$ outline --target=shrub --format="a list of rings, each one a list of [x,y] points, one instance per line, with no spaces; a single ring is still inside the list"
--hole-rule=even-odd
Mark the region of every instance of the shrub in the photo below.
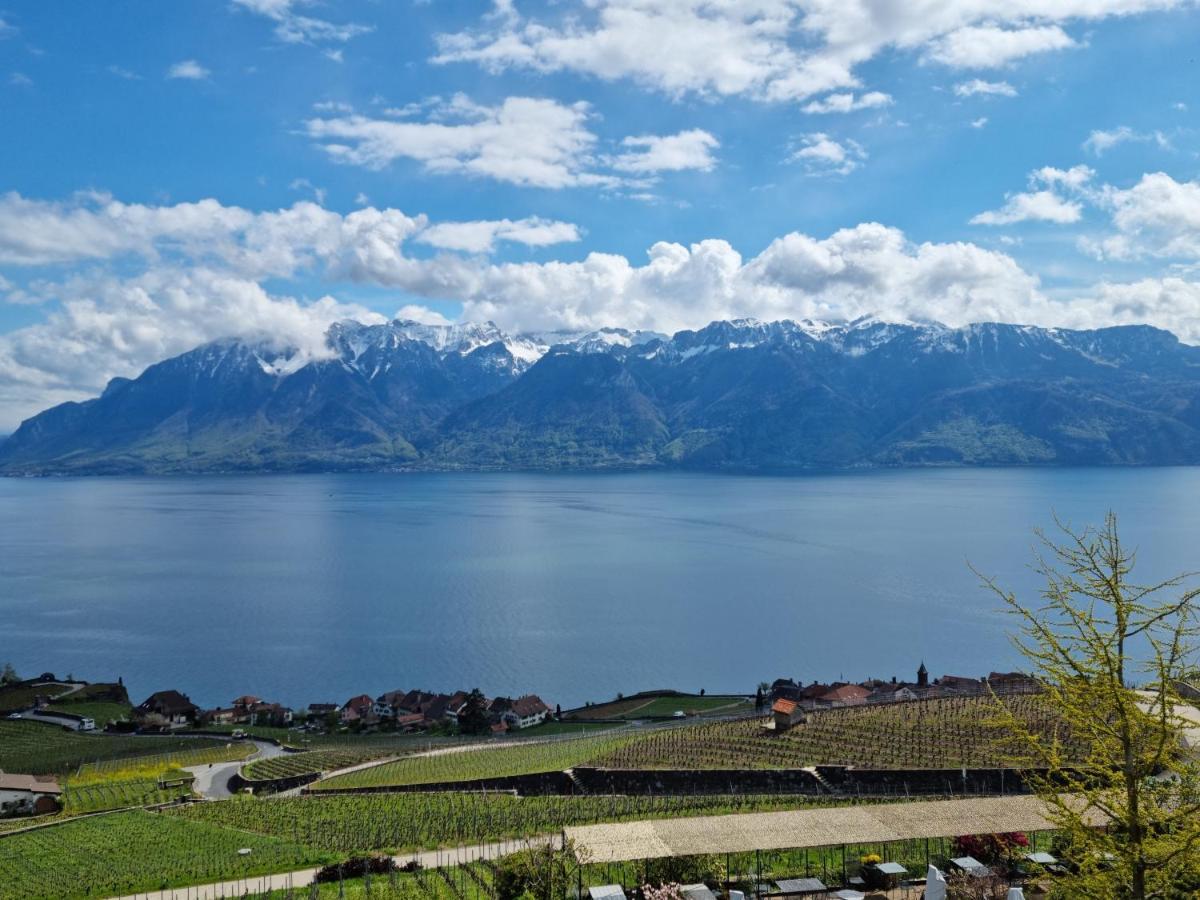
[[[376,874],[385,875],[398,870],[397,863],[389,856],[357,856],[352,857],[341,863],[326,865],[319,870],[314,879],[315,883],[336,883],[344,879],[358,878],[368,874]]]

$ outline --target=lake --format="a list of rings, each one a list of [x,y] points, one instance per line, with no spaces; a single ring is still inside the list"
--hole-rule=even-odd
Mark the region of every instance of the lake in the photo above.
[[[442,691],[479,686],[488,694],[536,693],[565,707],[648,688],[752,692],[759,680],[912,677],[923,659],[933,674],[977,675],[1020,664],[1005,635],[1010,622],[968,568],[968,561],[1031,599],[1040,583],[1030,569],[1035,526],[1050,526],[1052,511],[1075,524],[1100,521],[1110,506],[1119,514],[1126,542],[1139,545],[1143,581],[1200,566],[1200,469],[890,471],[831,476],[765,477],[664,473],[331,475],[0,480],[0,656],[26,675],[48,669],[94,680],[123,677],[136,703],[154,690],[178,687],[202,705],[224,704],[247,692],[296,706],[414,687]]]

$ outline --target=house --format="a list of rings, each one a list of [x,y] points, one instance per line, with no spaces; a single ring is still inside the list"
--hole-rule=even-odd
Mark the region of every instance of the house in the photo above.
[[[375,719],[373,708],[375,702],[369,695],[363,694],[350,699],[341,707],[340,717],[343,724],[371,720]]]
[[[993,672],[987,676],[986,682],[996,693],[1008,693],[1036,692],[1041,689],[1040,683],[1033,676],[1020,672],[1003,673]]]
[[[336,714],[339,710],[337,703],[315,703],[308,706],[306,712],[306,718],[309,720],[323,719],[331,714]]]
[[[425,717],[419,713],[400,715],[395,718],[396,729],[404,731],[411,731],[419,729],[425,723]]]
[[[40,780],[33,775],[10,774],[0,773],[0,817],[24,815],[39,815],[57,812],[61,807],[60,799],[62,792],[61,788],[54,780]]]
[[[277,703],[269,703],[260,701],[248,710],[248,724],[265,726],[284,727],[290,725],[293,720],[293,714],[292,710]]]
[[[264,702],[262,699],[252,695],[244,695],[235,699],[231,704],[233,708],[248,713],[254,708]]]
[[[376,698],[374,709],[375,714],[381,718],[395,718],[402,714],[403,701],[409,692],[401,690],[393,690],[385,693]]]
[[[979,679],[950,675],[945,675],[935,683],[944,690],[962,694],[978,694],[984,692],[984,683]]]
[[[801,688],[796,682],[791,679],[779,678],[772,683],[769,691],[768,696],[771,701],[782,699],[795,701],[801,699]]]
[[[806,721],[805,714],[796,700],[780,699],[774,702],[772,710],[775,732],[782,733],[796,724]]]
[[[403,699],[393,705],[397,715],[421,713],[435,698],[434,694],[419,690],[411,690],[404,695]]]
[[[537,695],[525,695],[511,702],[511,708],[502,716],[510,728],[523,729],[537,725],[544,721],[549,713],[549,708]]]
[[[202,724],[222,725],[235,723],[242,720],[242,712],[233,708],[218,708],[211,710],[207,710],[199,717]]]
[[[467,692],[460,690],[451,695],[446,704],[445,717],[452,722],[457,723],[459,713],[465,705],[469,695]]]
[[[158,716],[165,720],[167,725],[176,726],[184,725],[195,721],[199,710],[186,695],[174,690],[167,690],[154,693],[135,709],[139,717]]]
[[[832,688],[817,698],[818,702],[837,707],[860,705],[864,704],[870,695],[870,691],[860,685],[850,684],[843,684]]]

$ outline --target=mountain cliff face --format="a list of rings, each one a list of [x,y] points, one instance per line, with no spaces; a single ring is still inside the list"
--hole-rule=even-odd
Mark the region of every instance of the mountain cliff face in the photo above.
[[[865,320],[844,324],[734,320],[670,336],[610,329],[584,334],[507,335],[489,323],[438,327],[399,321],[377,327],[342,322],[329,329],[327,354],[316,359],[254,343],[218,341],[152,366],[136,379],[114,379],[95,400],[59,405],[26,421],[0,448],[0,473],[13,474],[440,468],[687,467],[711,469],[797,469],[883,466],[1040,464],[1192,464],[1200,462],[1200,351],[1153,327],[1125,327],[1080,331],[991,324],[952,328]]]

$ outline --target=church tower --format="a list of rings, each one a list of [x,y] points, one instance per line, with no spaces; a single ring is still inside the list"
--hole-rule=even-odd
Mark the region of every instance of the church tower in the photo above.
[[[917,673],[917,686],[921,688],[928,687],[928,671],[923,661],[922,661]]]

